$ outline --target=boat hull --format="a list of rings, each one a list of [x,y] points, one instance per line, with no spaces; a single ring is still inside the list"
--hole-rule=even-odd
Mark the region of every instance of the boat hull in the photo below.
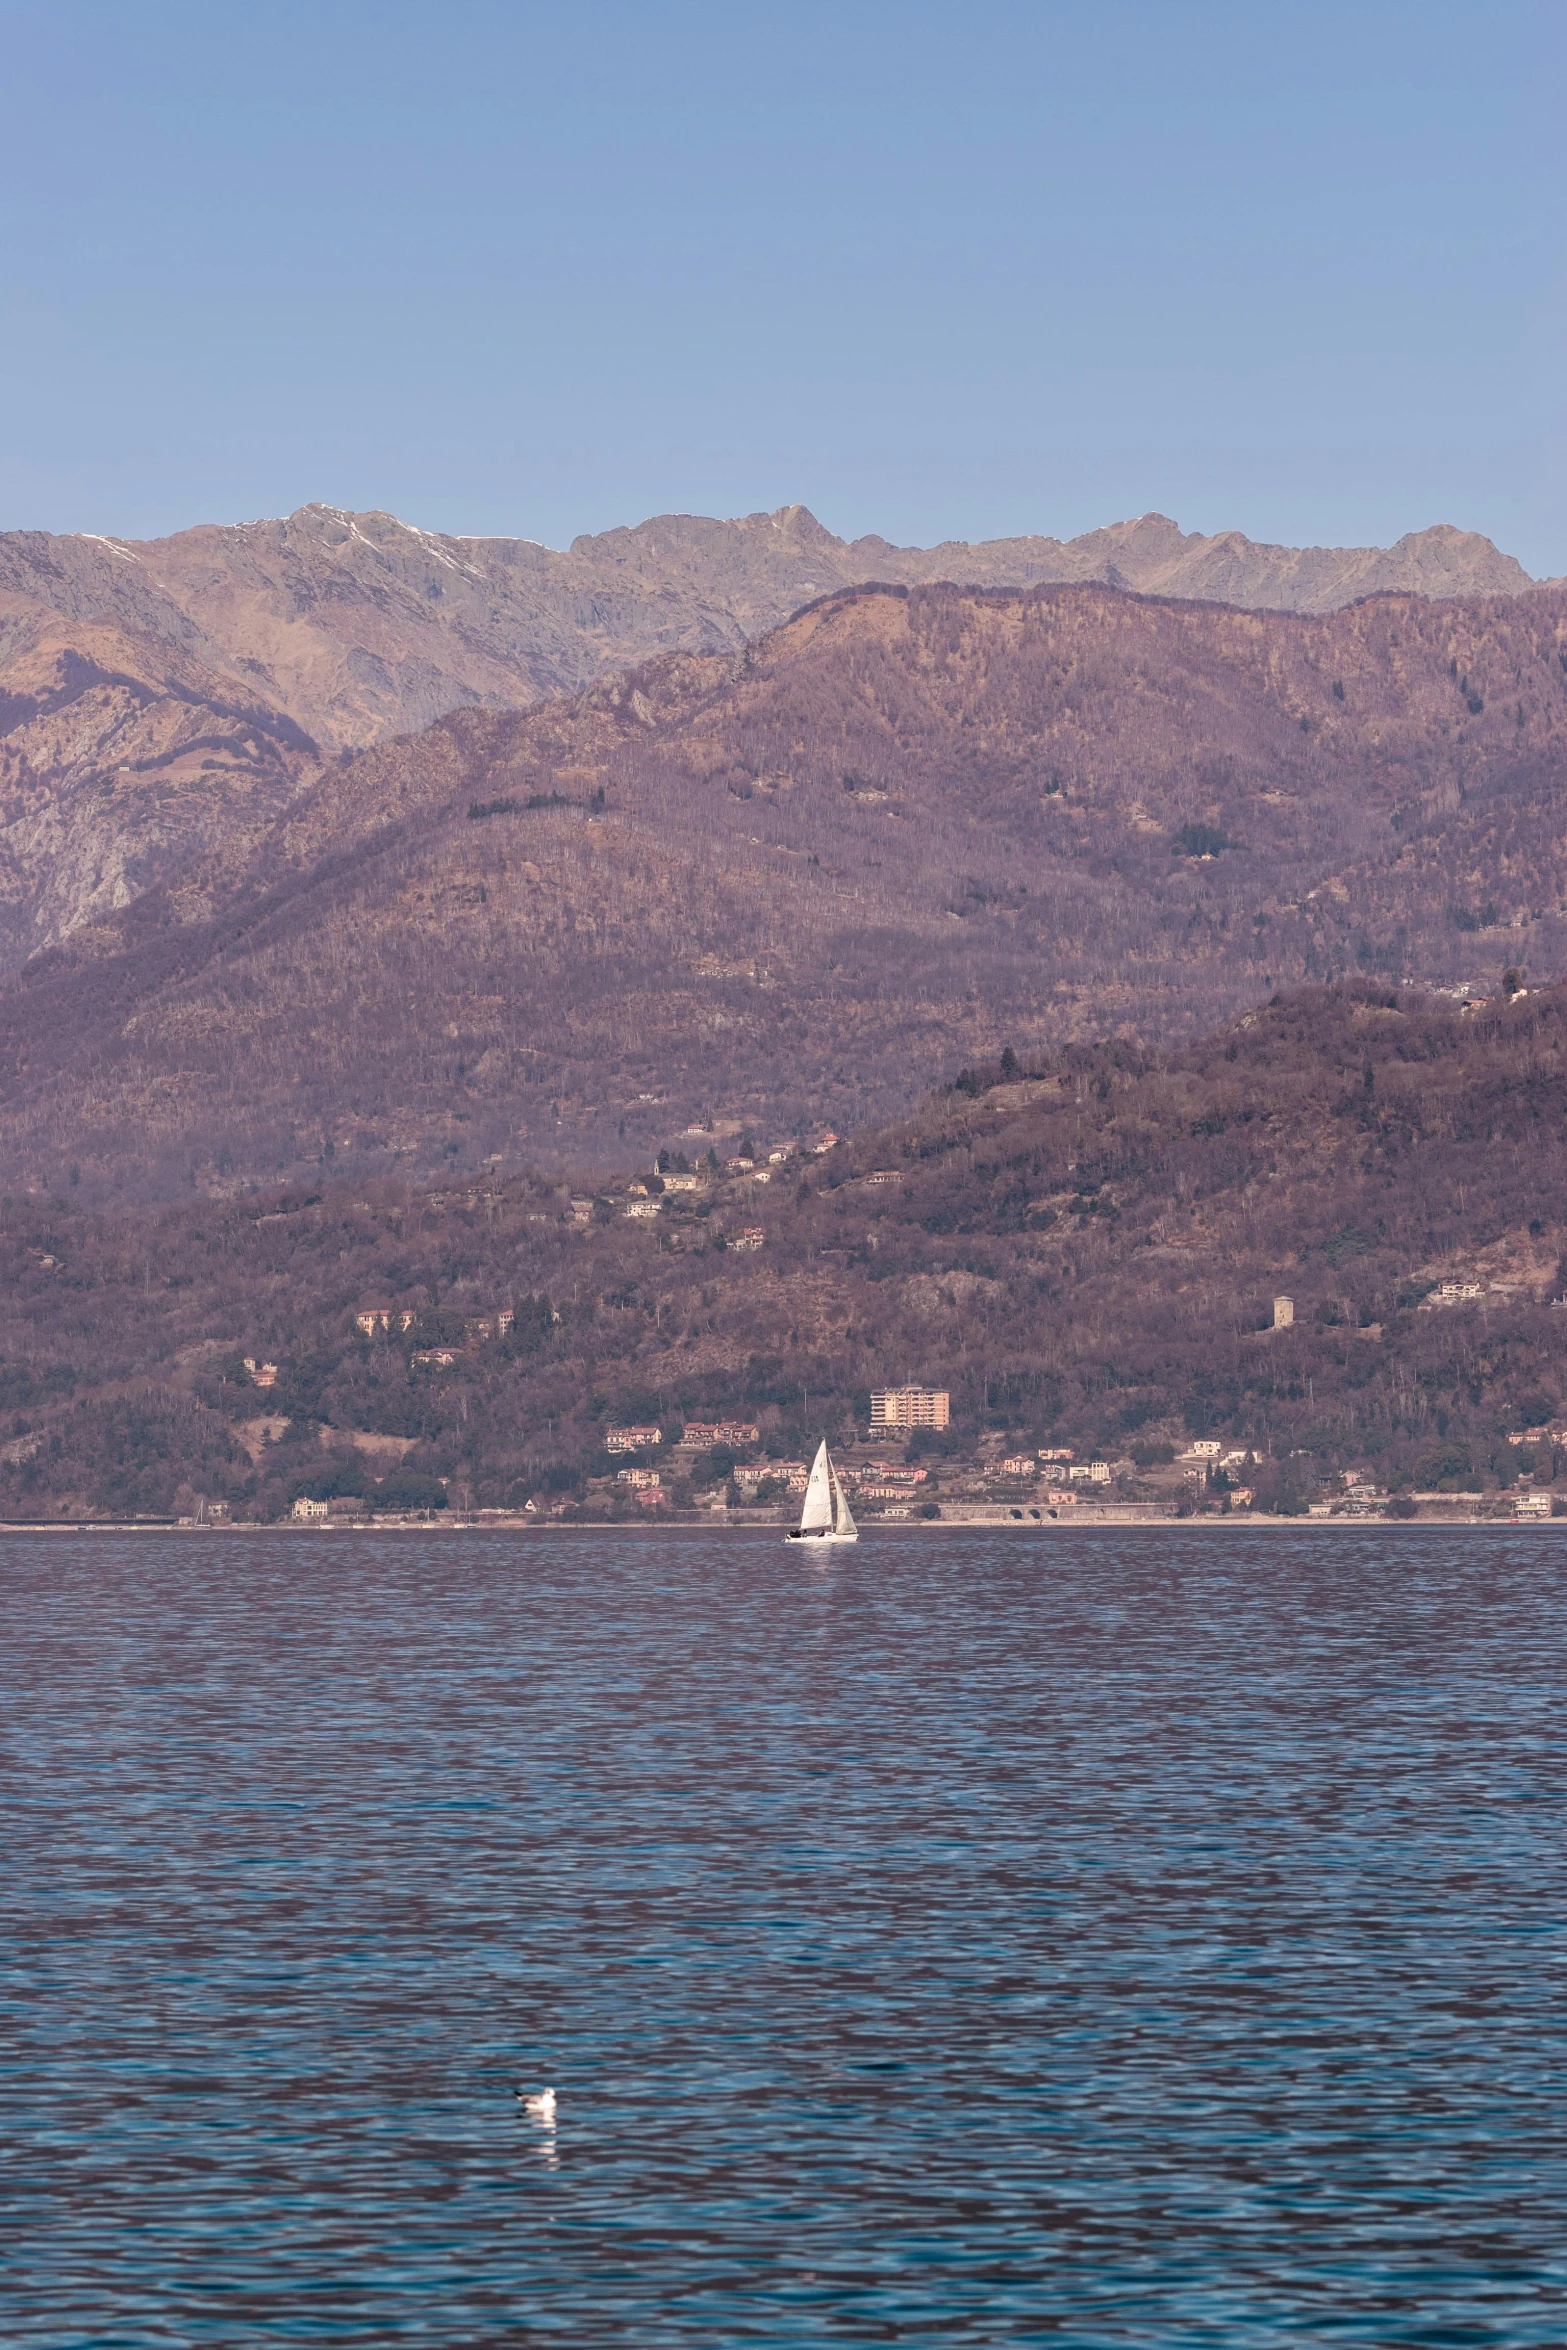
[[[840,1533],[827,1529],[819,1532],[813,1531],[790,1530],[785,1539],[791,1544],[812,1548],[837,1546],[854,1544],[858,1539],[858,1533]]]

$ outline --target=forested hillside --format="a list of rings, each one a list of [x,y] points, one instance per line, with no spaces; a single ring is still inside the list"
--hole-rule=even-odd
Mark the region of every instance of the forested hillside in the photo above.
[[[1567,1404],[1563,1251],[1567,1244],[1567,989],[1494,997],[1473,1009],[1364,982],[1284,996],[1212,1037],[1162,1052],[1114,1042],[1006,1057],[956,1073],[905,1121],[814,1154],[730,1168],[716,1150],[632,1179],[512,1177],[428,1192],[381,1180],[95,1218],[62,1197],[4,1206],[3,1515],[189,1511],[198,1498],[269,1517],[299,1494],[444,1494],[455,1505],[612,1508],[605,1426],[744,1415],[773,1459],[799,1458],[822,1432],[852,1440],[874,1386],[914,1379],[951,1390],[954,1425],[926,1456],[947,1476],[991,1438],[1105,1455],[1126,1481],[1191,1436],[1218,1437],[1259,1455],[1258,1498],[1295,1505],[1344,1464],[1363,1463],[1390,1486],[1483,1486],[1552,1460],[1506,1444],[1507,1431],[1551,1424]],[[668,1478],[678,1498],[722,1489],[733,1461],[702,1456]],[[1294,1300],[1294,1328],[1270,1328],[1278,1293]],[[355,1321],[371,1307],[389,1317],[369,1335]]]
[[[527,714],[455,713],[421,735],[328,763],[240,841],[206,842],[173,880],[87,926],[0,991],[0,1178],[14,1189],[76,1187],[84,1199],[238,1195],[248,1183],[596,1162],[757,1125],[783,1139],[897,1116],[959,1059],[1110,1037],[1149,1044],[1197,1031],[1280,988],[1357,972],[1434,984],[1556,972],[1567,958],[1567,593],[1437,603],[1386,596],[1319,619],[1144,599],[1093,586],[982,592],[941,587],[850,591],[812,606],[759,645],[718,657],[669,657]]]

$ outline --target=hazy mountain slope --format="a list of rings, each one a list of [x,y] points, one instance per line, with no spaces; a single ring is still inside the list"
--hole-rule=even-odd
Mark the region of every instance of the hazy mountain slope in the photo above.
[[[758,1180],[714,1171],[633,1222],[627,1180],[598,1181],[594,1222],[571,1222],[565,1190],[520,1176],[432,1192],[321,1179],[292,1193],[97,1219],[72,1206],[6,1200],[0,1212],[0,1379],[10,1421],[0,1472],[0,1516],[189,1508],[197,1491],[266,1517],[302,1490],[359,1490],[409,1443],[411,1467],[449,1478],[454,1502],[559,1501],[605,1470],[605,1419],[682,1422],[740,1410],[778,1457],[863,1429],[867,1389],[915,1377],[950,1389],[955,1426],[929,1458],[943,1491],[983,1431],[1122,1460],[1132,1445],[1210,1435],[1273,1457],[1258,1482],[1273,1500],[1368,1463],[1390,1484],[1496,1486],[1520,1465],[1505,1431],[1558,1417],[1567,1405],[1559,1312],[1567,1230],[1567,1004],[1561,989],[1461,1016],[1452,1005],[1368,989],[1306,992],[1168,1054],[1083,1046],[1046,1056],[1026,1076],[984,1067],[922,1103],[908,1120]],[[412,1327],[370,1342],[353,1324],[367,1303],[409,1310]],[[722,1465],[664,1463],[672,1489],[723,1482]],[[243,1354],[278,1365],[277,1385],[258,1392],[241,1367]],[[472,1326],[503,1304],[518,1310],[508,1339]],[[1444,1279],[1474,1287],[1465,1305],[1426,1304]],[[1267,1330],[1277,1291],[1295,1300],[1294,1329]],[[280,1443],[259,1443],[259,1414],[289,1421]]]
[[[784,1134],[893,1116],[957,1057],[1123,1031],[1153,1038],[1189,1033],[1288,982],[1360,968],[1447,981],[1522,961],[1534,972],[1562,967],[1567,893],[1567,595],[1443,603],[1384,598],[1317,620],[1071,589],[852,591],[810,608],[755,648],[721,657],[675,656],[528,714],[455,713],[421,736],[333,762],[307,780],[246,861],[215,851],[120,916],[91,961],[72,949],[41,960],[0,997],[0,1172],[7,1183],[58,1184],[75,1163],[88,1192],[227,1187],[324,1160],[368,1170],[537,1156],[554,1165],[677,1137],[693,1120]]]
[[[909,583],[946,575],[993,584],[1097,578],[1168,594],[1271,604],[1332,605],[1376,587],[1507,592],[1529,585],[1520,568],[1481,539],[1438,528],[1386,552],[1262,549],[1233,534],[1205,540],[1153,515],[1070,543],[1038,538],[918,551],[836,539],[799,506],[728,522],[673,516],[578,541],[563,555],[525,541],[441,538],[381,516],[307,507],[284,521],[197,529],[145,544],[31,533],[0,534],[0,971],[150,887],[178,884],[195,852],[219,845],[232,868],[257,818],[276,813],[307,771],[313,742],[330,752],[415,732],[454,708],[523,709],[664,651],[733,652],[823,593],[871,576]],[[242,725],[262,728],[246,750]]]
[[[205,851],[242,865],[254,835],[281,812],[305,775],[319,769],[313,745],[293,721],[176,642],[102,623],[8,610],[0,598],[0,640],[7,648],[0,702],[0,969],[11,968],[70,932],[85,952],[89,928]]]
[[[1520,592],[1531,584],[1520,566],[1482,538],[1443,526],[1408,536],[1393,549],[1299,550],[1254,545],[1239,534],[1190,535],[1151,515],[1067,542],[1041,537],[906,550],[877,538],[838,540],[800,506],[724,522],[677,515],[578,540],[563,554],[523,540],[457,538],[420,531],[383,514],[354,515],[309,505],[285,520],[200,528],[140,544],[35,533],[0,534],[0,593],[14,610],[149,635],[196,656],[332,749],[416,730],[456,706],[523,707],[665,650],[717,650],[763,633],[819,594],[870,579],[1012,585],[1093,579],[1160,594],[1320,612],[1383,588],[1437,595]]]

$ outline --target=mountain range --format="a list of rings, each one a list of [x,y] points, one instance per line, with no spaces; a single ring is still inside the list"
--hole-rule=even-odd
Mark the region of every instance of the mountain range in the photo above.
[[[187,792],[218,814],[121,908],[89,912],[0,991],[0,1181],[98,1198],[220,1192],[334,1165],[353,1171],[600,1164],[689,1135],[860,1126],[896,1115],[954,1060],[1118,1034],[1151,1042],[1195,1033],[1283,986],[1360,971],[1440,985],[1559,969],[1567,955],[1567,592],[1445,599],[1383,594],[1323,616],[1251,612],[1088,585],[979,590],[939,585],[837,590],[762,638],[715,654],[670,653],[526,712],[454,711],[421,733],[324,760],[232,704],[230,750],[206,752],[190,786],[157,772],[99,779],[96,797],[176,813]]]
[[[157,541],[0,532],[0,686],[34,693],[66,649],[108,660],[108,666],[176,691],[204,688],[246,711],[288,718],[328,752],[418,730],[455,707],[519,708],[577,690],[600,676],[668,651],[715,652],[742,646],[823,593],[868,581],[1011,586],[1082,581],[1260,609],[1327,612],[1369,594],[1393,591],[1435,596],[1517,593],[1533,584],[1520,565],[1481,536],[1442,525],[1405,536],[1392,549],[1298,549],[1253,543],[1239,533],[1189,534],[1156,513],[1064,541],[1043,536],[905,549],[873,536],[846,543],[799,505],[728,521],[674,514],[577,540],[563,553],[524,539],[459,537],[420,530],[389,516],[308,505],[283,520],[197,527]],[[106,733],[103,756],[122,746]],[[11,682],[19,661],[29,683]],[[167,753],[173,738],[145,746]]]
[[[822,594],[872,578],[907,585],[945,577],[994,587],[1089,579],[1141,592],[1301,610],[1331,609],[1365,593],[1513,594],[1531,585],[1520,566],[1481,537],[1443,527],[1408,536],[1390,551],[1257,547],[1234,532],[1205,538],[1152,515],[1068,542],[1036,537],[922,550],[834,538],[801,506],[727,522],[675,515],[578,541],[564,554],[522,540],[442,537],[379,515],[308,506],[285,520],[193,529],[156,542],[18,532],[0,534],[0,973],[129,902],[206,851],[231,859],[296,797],[324,758],[423,729],[453,709],[525,709],[665,652],[734,653]]]
[[[521,541],[442,538],[382,517],[309,506],[288,519],[141,542],[9,533],[0,554],[0,1182],[36,1191],[74,1179],[90,1199],[228,1190],[332,1159],[369,1172],[453,1164],[588,1164],[686,1132],[857,1124],[893,1115],[958,1054],[1126,1031],[1151,1040],[1192,1032],[1276,987],[1358,968],[1452,985],[1515,960],[1538,972],[1567,948],[1558,818],[1566,642],[1561,585],[1537,585],[1486,540],[1441,527],[1382,550],[1292,550],[1184,533],[1157,515],[1065,542],[1037,537],[921,550],[833,538],[802,507],[726,522],[670,516],[553,551]]]

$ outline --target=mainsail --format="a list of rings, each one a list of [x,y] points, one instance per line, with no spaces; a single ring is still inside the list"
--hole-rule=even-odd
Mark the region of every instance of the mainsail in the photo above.
[[[836,1483],[829,1461],[827,1446],[824,1439],[813,1462],[805,1494],[800,1523],[801,1532],[821,1532],[833,1527],[835,1522],[834,1498]]]

